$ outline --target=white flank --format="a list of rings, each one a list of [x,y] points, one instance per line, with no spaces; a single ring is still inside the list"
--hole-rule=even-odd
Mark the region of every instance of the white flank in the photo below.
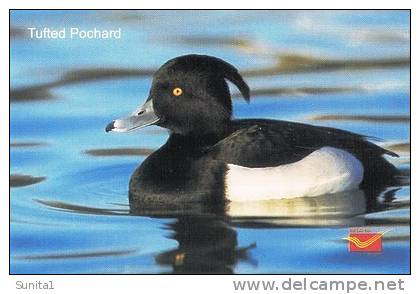
[[[348,152],[343,150],[331,147],[323,147],[310,154],[301,160],[297,162],[274,167],[260,168],[249,168],[232,164],[228,164],[228,169],[225,179],[225,195],[228,200],[233,201],[257,201],[275,199],[280,199],[311,196],[316,196],[358,189],[359,185],[363,179],[364,170],[360,161],[354,156]]]

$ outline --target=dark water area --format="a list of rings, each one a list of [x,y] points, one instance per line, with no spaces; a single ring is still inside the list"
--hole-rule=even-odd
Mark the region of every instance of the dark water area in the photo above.
[[[127,274],[146,273],[389,273],[402,274],[410,272],[410,57],[409,13],[403,11],[65,11],[11,11],[11,94],[10,133],[11,273]],[[269,201],[229,203],[222,213],[196,205],[180,208],[146,208],[129,213],[128,182],[131,174],[144,159],[166,141],[168,133],[156,126],[130,134],[106,134],[104,128],[110,120],[127,115],[147,97],[153,72],[169,58],[188,53],[215,55],[237,66],[252,89],[251,104],[244,102],[232,86],[235,117],[280,119],[340,128],[368,136],[377,144],[397,153],[401,157],[388,159],[403,173],[400,186],[389,187],[373,197],[360,190],[331,195]],[[122,38],[117,40],[45,39],[29,39],[28,27],[122,29]],[[347,237],[351,228],[383,233],[383,252],[374,254],[349,252]]]

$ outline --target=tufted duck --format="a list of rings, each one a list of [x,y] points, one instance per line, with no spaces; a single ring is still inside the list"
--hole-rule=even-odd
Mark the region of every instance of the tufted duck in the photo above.
[[[398,156],[366,140],[364,136],[338,129],[277,120],[259,119],[232,119],[232,103],[227,80],[237,86],[246,101],[250,100],[250,89],[234,66],[218,58],[202,55],[186,55],[169,60],[155,73],[147,102],[127,118],[115,120],[106,127],[106,131],[124,132],[154,124],[167,129],[171,132],[168,141],[142,163],[132,175],[129,186],[130,205],[140,206],[145,204],[209,203],[220,204],[232,201],[251,201],[320,195],[358,189],[377,189],[393,183],[397,169],[382,157],[386,155]]]

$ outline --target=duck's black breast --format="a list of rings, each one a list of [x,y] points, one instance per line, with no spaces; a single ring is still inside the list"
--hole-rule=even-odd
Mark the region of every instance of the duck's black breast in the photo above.
[[[362,186],[375,185],[382,185],[395,175],[396,169],[383,158],[383,154],[396,155],[368,141],[363,136],[342,130],[283,121],[255,119],[247,120],[233,120],[223,133],[217,137],[189,137],[172,134],[165,145],[146,159],[143,163],[134,173],[130,181],[130,203],[151,203],[208,202],[219,203],[223,202],[224,190],[224,178],[228,163],[252,168],[278,166],[299,161],[317,149],[327,146],[343,149],[354,155],[363,165],[365,171]],[[258,186],[265,183],[253,183]]]
[[[219,205],[223,205],[224,187],[224,177],[226,170],[226,163],[208,156],[207,150],[217,142],[212,138],[201,138],[200,142],[195,142],[193,138],[172,134],[165,145],[149,156],[135,171],[131,177],[129,187],[129,193],[130,207],[135,209],[146,204],[157,205],[187,205],[195,203],[204,202]]]

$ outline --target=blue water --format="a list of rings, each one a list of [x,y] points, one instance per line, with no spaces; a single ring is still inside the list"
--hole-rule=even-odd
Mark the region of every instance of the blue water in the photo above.
[[[255,210],[255,206],[230,207],[226,216],[172,216],[130,215],[128,211],[128,181],[132,172],[146,156],[91,156],[87,150],[130,147],[156,149],[165,142],[168,133],[156,127],[129,134],[105,134],[104,129],[108,121],[128,114],[147,98],[151,75],[112,77],[105,79],[86,78],[74,83],[52,84],[72,70],[113,68],[154,69],[172,57],[188,53],[199,53],[218,56],[237,66],[244,73],[249,70],[271,68],[289,54],[324,60],[388,60],[409,58],[409,13],[405,11],[88,11],[11,11],[11,25],[22,33],[11,37],[11,164],[10,168],[11,180],[18,175],[46,178],[36,183],[11,187],[11,273],[167,273],[176,272],[259,273],[389,273],[402,274],[410,272],[410,186],[404,185],[391,192],[378,195],[378,205],[373,209],[365,205],[363,193],[355,192],[333,198],[327,195],[311,199],[288,200],[274,204],[278,209]],[[252,89],[288,88],[347,89],[346,91],[315,92],[307,93],[299,91],[261,96],[255,95],[249,105],[239,99],[234,99],[234,115],[239,118],[255,117],[281,119],[336,127],[379,138],[381,145],[409,144],[410,127],[408,121],[354,120],[313,120],[318,115],[409,116],[409,67],[407,62],[391,66],[376,65],[363,68],[282,72],[271,74],[246,74],[245,78]],[[122,29],[122,38],[118,40],[35,40],[28,37],[27,27],[69,28],[73,26],[81,28]],[[343,240],[354,227],[377,232],[389,231],[383,237],[383,252],[374,254],[349,252],[347,242]],[[406,149],[394,149],[402,157],[389,160],[402,169],[409,169],[410,151]],[[46,91],[38,95],[29,87],[24,100],[13,99],[13,91],[40,84]]]

